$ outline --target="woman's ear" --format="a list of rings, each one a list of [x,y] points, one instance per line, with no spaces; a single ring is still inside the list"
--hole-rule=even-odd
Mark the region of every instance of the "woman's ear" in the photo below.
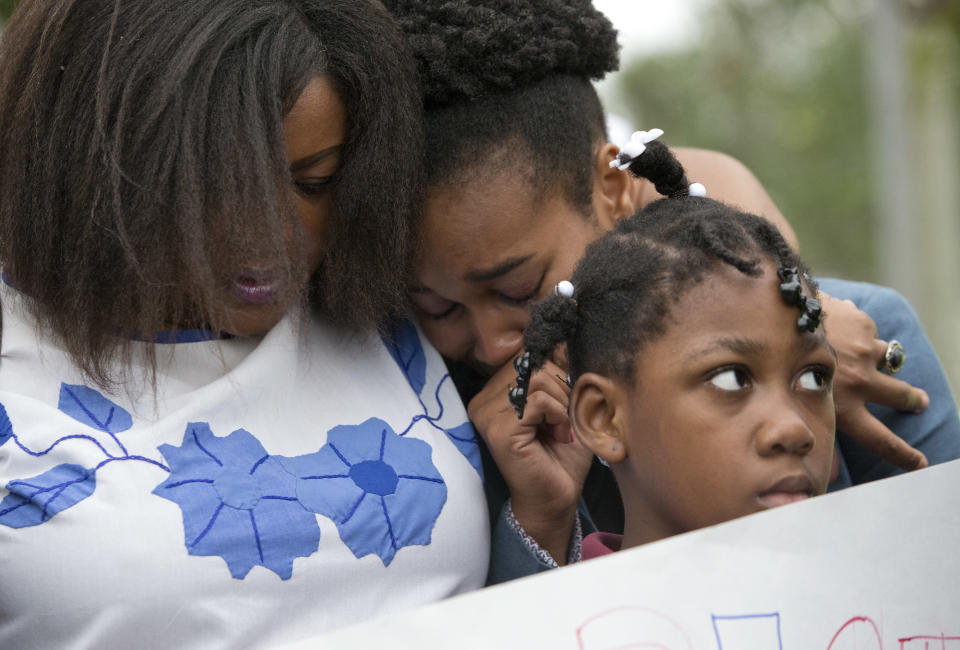
[[[610,229],[618,219],[632,215],[640,206],[641,183],[628,172],[609,166],[619,152],[619,147],[608,142],[598,148],[594,163],[594,180],[593,203],[594,212],[604,229]]]
[[[610,464],[622,462],[627,456],[625,417],[625,392],[617,383],[606,377],[595,373],[586,373],[577,378],[570,397],[570,413],[571,423],[576,434],[582,443],[596,455]]]

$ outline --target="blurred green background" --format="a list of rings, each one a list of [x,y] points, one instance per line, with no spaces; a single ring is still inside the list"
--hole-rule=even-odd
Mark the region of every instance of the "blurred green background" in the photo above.
[[[760,179],[797,232],[804,257],[818,275],[876,282],[897,288],[914,303],[947,370],[955,395],[960,396],[960,83],[960,2],[953,0],[690,0],[698,36],[682,46],[623,60],[621,71],[600,86],[607,107],[639,129],[664,128],[668,143],[716,149],[742,160]],[[642,2],[648,11],[657,11],[657,2]]]
[[[600,86],[607,107],[638,128],[663,127],[671,144],[717,149],[741,159],[761,180],[798,233],[803,254],[817,274],[877,282],[898,289],[914,303],[950,377],[955,395],[960,396],[960,117],[960,0],[683,0],[693,11],[697,37],[682,47],[662,52],[647,50],[642,57],[624,59],[621,71]],[[628,4],[640,14],[666,10],[659,0],[615,0],[619,10]],[[0,0],[0,21],[12,11],[17,0]]]

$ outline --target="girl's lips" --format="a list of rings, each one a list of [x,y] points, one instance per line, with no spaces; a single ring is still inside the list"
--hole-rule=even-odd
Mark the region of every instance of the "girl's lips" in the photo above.
[[[770,487],[757,495],[757,501],[763,508],[772,508],[804,500],[815,494],[813,482],[805,475],[793,475],[780,480]]]
[[[771,492],[756,497],[761,506],[768,509],[804,500],[810,497],[809,494],[801,492]]]
[[[275,275],[268,272],[262,272],[244,271],[234,276],[232,285],[236,296],[242,301],[255,304],[267,303],[275,299],[278,293],[278,282]]]

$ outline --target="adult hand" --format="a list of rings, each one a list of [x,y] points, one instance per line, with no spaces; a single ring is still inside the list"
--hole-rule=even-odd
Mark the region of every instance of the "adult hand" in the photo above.
[[[527,533],[561,565],[565,563],[576,512],[584,481],[591,465],[592,455],[572,434],[567,414],[570,388],[562,378],[567,373],[549,361],[531,376],[523,418],[519,419],[508,399],[508,390],[517,383],[513,363],[505,364],[468,405],[468,416],[486,443],[509,488],[514,515]]]
[[[881,458],[906,470],[920,469],[929,464],[923,453],[912,447],[872,415],[865,406],[869,402],[889,406],[902,411],[920,413],[930,404],[926,392],[881,371],[885,364],[887,342],[877,339],[877,328],[872,319],[849,300],[838,300],[821,292],[825,317],[826,336],[838,354],[838,367],[834,382],[834,395],[837,417],[837,429]]]

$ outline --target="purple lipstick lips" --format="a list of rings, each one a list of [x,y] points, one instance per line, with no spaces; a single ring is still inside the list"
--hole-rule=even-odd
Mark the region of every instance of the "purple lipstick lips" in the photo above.
[[[255,304],[267,303],[275,299],[278,293],[279,283],[276,274],[268,272],[261,272],[245,270],[235,275],[232,282],[235,295],[242,301]]]

